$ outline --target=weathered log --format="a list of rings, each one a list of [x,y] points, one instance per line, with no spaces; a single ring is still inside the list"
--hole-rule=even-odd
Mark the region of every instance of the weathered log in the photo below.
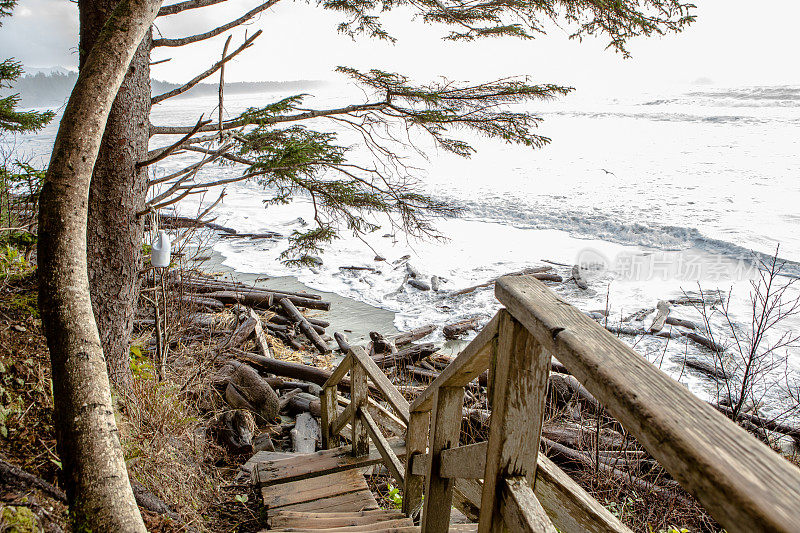
[[[687,329],[696,330],[700,328],[694,322],[687,320],[674,317],[667,317],[665,323],[669,325],[678,326],[683,327]]]
[[[271,307],[276,300],[287,298],[296,306],[310,309],[325,310],[330,310],[330,302],[305,297],[295,296],[289,296],[275,292],[260,292],[251,291],[247,292],[225,291],[217,291],[206,294],[207,297],[218,299],[226,303],[240,303],[247,306],[263,309]]]
[[[574,265],[571,270],[572,278],[580,289],[584,290],[588,289],[588,283],[582,274],[580,265]]]
[[[601,460],[597,468],[624,483],[629,483],[638,489],[646,493],[654,493],[668,500],[675,499],[688,506],[692,505],[690,500],[679,492],[680,486],[676,481],[666,480],[667,487],[658,485],[619,469]],[[573,463],[588,469],[594,468],[596,462],[587,454],[570,448],[546,438],[542,438],[548,458],[560,464]]]
[[[411,278],[422,278],[422,275],[420,271],[413,266],[410,262],[406,262],[405,266],[408,274]]]
[[[301,392],[289,398],[287,402],[287,408],[289,412],[294,414],[307,412],[316,417],[321,417],[321,402],[319,398],[305,392]]]
[[[261,377],[253,367],[231,359],[220,370],[215,376],[213,383],[218,387],[220,379],[228,382],[225,391],[225,399],[233,407],[239,409],[249,409],[258,415],[266,422],[270,423],[277,417],[279,409],[279,401],[277,395],[265,379]]]
[[[724,347],[712,340],[695,333],[691,332],[686,332],[685,335],[688,338],[712,351],[720,353],[724,351]]]
[[[303,392],[311,395],[317,398],[322,391],[322,387],[316,384],[308,382],[302,381],[285,381],[283,384],[283,388],[292,389],[298,388]]]
[[[603,325],[604,328],[610,332],[616,335],[621,335],[640,336],[645,335],[649,332],[642,328],[637,328],[624,326]]]
[[[449,324],[443,327],[443,335],[448,339],[455,339],[468,332],[469,331],[478,329],[480,324],[481,318],[479,317],[476,317]]]
[[[404,347],[403,349],[396,352],[396,353],[372,357],[372,360],[378,365],[383,367],[394,366],[400,363],[414,363],[435,353],[438,349],[432,342],[422,344]]]
[[[738,416],[739,420],[746,420],[758,427],[786,435],[792,438],[798,447],[800,447],[800,427],[792,426],[756,415],[749,413],[740,412]],[[710,404],[718,410],[733,420],[733,411],[730,407],[714,404]]]
[[[334,338],[341,352],[346,353],[351,349],[351,347],[345,335],[339,332],[334,332]]]
[[[709,361],[705,359],[697,357],[676,357],[672,360],[676,362],[681,363],[688,368],[701,373],[715,380],[727,380],[731,377],[722,365],[717,361]]]
[[[193,532],[197,532],[196,528],[187,525],[180,516],[168,505],[145,487],[135,481],[131,481],[131,486],[138,506],[142,508],[157,514],[161,514],[166,516],[177,525],[180,525],[181,531]]]
[[[290,325],[277,324],[273,324],[270,322],[267,323],[267,328],[270,332],[283,333],[287,333],[291,329]]]
[[[542,436],[572,448],[583,449],[588,445],[592,448],[598,447],[596,428],[573,425],[557,426],[546,424],[542,430]],[[599,437],[599,448],[615,450],[622,447],[624,439],[618,432],[608,429],[601,429]]]
[[[322,296],[304,292],[289,291],[281,289],[271,289],[259,287],[255,285],[248,285],[240,282],[193,276],[188,277],[177,277],[170,282],[174,285],[183,287],[194,292],[203,293],[221,291],[230,291],[246,293],[265,293],[280,294],[310,299],[322,300]]]
[[[318,423],[310,413],[302,413],[296,416],[295,426],[290,432],[293,443],[293,448],[295,453],[314,453],[316,450],[316,445],[321,439],[321,431]]]
[[[274,355],[271,344],[269,342],[265,334],[262,326],[260,317],[251,309],[249,309],[249,317],[256,319],[256,324],[253,333],[256,345],[256,346],[264,357],[273,357]]]
[[[430,291],[431,287],[428,283],[422,280],[411,277],[408,281],[407,284],[419,290],[424,291]]]
[[[411,365],[405,366],[405,371],[420,379],[432,381],[439,377],[440,373],[436,371],[431,371],[417,366]]]
[[[248,317],[237,327],[229,337],[219,342],[217,346],[217,350],[225,350],[233,348],[238,348],[255,330],[256,324],[260,321],[256,318]]]
[[[281,340],[284,344],[291,347],[296,351],[300,351],[304,350],[304,346],[299,342],[296,339],[292,330],[288,330],[285,332],[274,332],[274,336]]]
[[[59,501],[66,503],[67,499],[65,492],[61,489],[38,477],[0,458],[0,483],[6,487],[13,487],[24,490],[37,489],[45,493]]]
[[[225,238],[248,238],[252,240],[257,239],[279,239],[285,237],[281,234],[276,232],[264,232],[260,233],[239,233],[233,234],[227,233],[219,236]]]
[[[378,272],[378,269],[374,268],[375,267],[363,266],[340,266],[339,268],[340,270],[349,271],[359,271]]]
[[[324,329],[328,327],[331,324],[327,321],[315,318],[307,317],[306,318],[310,324],[311,323],[320,334],[324,333]],[[282,325],[291,325],[295,323],[289,318],[285,316],[279,314],[275,314],[269,318],[269,322],[272,323]]]
[[[218,311],[224,309],[224,304],[219,300],[202,296],[190,295],[184,295],[179,297],[179,301],[183,304],[195,307],[201,307],[212,310]]]
[[[317,332],[292,302],[289,298],[282,298],[279,303],[282,308],[297,322],[300,329],[304,334],[322,354],[326,354],[330,352],[330,349]]]
[[[601,411],[602,407],[599,402],[574,376],[570,375],[551,372],[549,379],[549,384],[550,390],[555,392],[556,400],[561,404],[567,403],[570,399],[575,398],[580,399],[593,414]]]
[[[392,339],[396,347],[400,347],[428,336],[436,330],[437,326],[431,324],[416,328],[410,331],[397,335]]]
[[[308,365],[275,359],[261,356],[240,350],[232,350],[231,353],[267,372],[294,379],[311,382],[321,386],[323,386],[333,372],[327,370]],[[344,388],[349,388],[349,379],[343,379],[340,385]]]
[[[656,333],[662,330],[665,324],[667,318],[670,312],[669,304],[665,301],[659,301],[656,307],[657,313],[648,329],[652,333]]]
[[[434,292],[439,292],[441,279],[438,276],[435,275],[431,276],[430,284],[431,288]]]
[[[212,423],[212,429],[214,434],[219,441],[226,445],[235,453],[252,453],[252,437],[255,427],[255,423],[252,416],[249,412],[242,410],[232,410],[226,411],[217,416]]]

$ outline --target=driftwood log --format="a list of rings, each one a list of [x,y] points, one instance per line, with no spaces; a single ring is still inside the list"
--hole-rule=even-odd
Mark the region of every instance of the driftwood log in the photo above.
[[[280,299],[279,304],[284,310],[297,324],[299,328],[317,349],[321,354],[326,354],[331,351],[327,344],[320,336],[314,328],[305,317],[297,308],[289,297]]]
[[[290,432],[293,444],[294,453],[315,453],[317,443],[321,441],[321,433],[319,424],[311,414],[306,412],[296,416],[295,426]]]
[[[573,265],[571,272],[572,278],[580,289],[584,290],[588,289],[588,284],[587,280],[583,276],[581,267],[578,265]]]
[[[241,292],[226,290],[208,293],[204,296],[219,300],[225,303],[240,303],[244,305],[261,309],[267,309],[273,306],[274,302],[284,298],[288,299],[297,307],[321,310],[330,310],[330,302],[306,297],[296,296],[288,296],[277,292],[255,291]]]
[[[476,330],[480,327],[481,317],[475,317],[469,319],[463,320],[455,323],[449,324],[443,327],[443,334],[445,338],[453,340],[460,337],[469,331]]]
[[[438,328],[433,324],[419,327],[407,332],[399,334],[392,339],[396,347],[400,347],[423,338],[434,332]]]
[[[670,308],[668,302],[663,301],[659,301],[656,307],[657,313],[652,322],[649,328],[650,333],[655,333],[660,332],[663,328],[666,322],[668,316],[670,312]]]
[[[384,367],[395,366],[399,364],[413,364],[422,359],[435,353],[438,349],[433,343],[423,343],[423,344],[407,346],[395,353],[377,356],[373,356],[372,359],[378,366]]]

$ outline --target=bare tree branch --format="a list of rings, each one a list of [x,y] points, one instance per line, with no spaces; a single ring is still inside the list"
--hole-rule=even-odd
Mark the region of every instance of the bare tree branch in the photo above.
[[[234,154],[223,153],[219,155],[224,159],[234,162],[250,166],[256,165],[255,161],[238,156]],[[212,150],[198,146],[188,145],[183,147],[184,150],[192,151],[200,153],[208,154],[212,154],[216,153]]]
[[[223,123],[223,114],[224,76],[224,62],[221,63],[220,70],[220,75],[218,87],[219,100],[218,107],[218,121],[220,125]],[[222,61],[225,58],[232,36],[228,36],[224,45],[222,53]],[[219,139],[220,143],[223,141],[224,131],[221,127],[219,133]]]
[[[204,79],[210,76],[223,67],[225,63],[233,58],[241,52],[250,47],[255,39],[263,33],[262,30],[258,30],[254,35],[246,39],[240,47],[227,56],[223,55],[222,59],[216,63],[210,68],[197,76],[182,86],[152,98],[151,103],[153,105],[157,104],[167,99],[183,93],[187,91]]]
[[[173,39],[163,38],[153,40],[153,47],[167,46],[174,47],[187,45],[214,37],[230,29],[238,26],[246,22],[272,6],[280,0],[269,0],[246,13],[237,19],[204,33],[186,37]]]
[[[310,110],[292,115],[284,115],[254,119],[240,119],[223,122],[222,129],[227,130],[255,124],[263,125],[299,121],[322,117],[355,113],[363,111],[379,111],[388,107],[387,102],[372,103],[353,105],[340,108],[323,110]],[[151,125],[150,135],[172,135],[188,133],[192,128],[184,126],[161,126]],[[197,131],[204,132],[220,131],[220,124],[211,124],[203,127]]]
[[[226,0],[188,0],[163,7],[159,10],[158,16],[160,17],[178,14],[187,10],[205,7],[228,1]]]
[[[198,130],[202,126],[211,122],[211,120],[204,121],[202,115],[192,130],[192,131],[168,147],[161,149],[153,150],[148,153],[148,159],[142,162],[137,163],[137,168],[141,168],[153,164],[166,158],[190,139]]]

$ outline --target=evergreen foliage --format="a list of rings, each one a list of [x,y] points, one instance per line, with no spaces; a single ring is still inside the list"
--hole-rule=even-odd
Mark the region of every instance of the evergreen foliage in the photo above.
[[[43,172],[35,169],[26,163],[15,158],[11,152],[3,147],[0,151],[0,227],[5,229],[0,235],[0,242],[16,244],[26,248],[30,248],[32,235],[29,229],[32,225],[36,210],[35,208],[43,177]],[[0,140],[4,134],[13,133],[38,131],[49,123],[54,116],[54,112],[16,111],[19,100],[19,94],[12,95],[0,98]],[[21,63],[11,58],[0,61],[0,89],[11,88],[14,81],[20,77],[23,71]],[[18,0],[0,0],[0,18],[10,16]]]
[[[19,100],[19,94],[13,94],[0,99],[0,132],[29,132],[36,131],[44,127],[54,116],[53,111],[39,112],[32,111],[22,112],[16,110]],[[0,61],[0,89],[12,87],[14,81],[22,75],[23,71],[21,63],[11,58]],[[18,0],[0,0],[0,18],[10,16]]]
[[[680,31],[696,19],[690,12],[696,6],[676,0],[487,0],[475,1],[453,0],[321,0],[320,4],[325,8],[341,12],[349,16],[350,20],[339,25],[339,31],[351,36],[360,34],[391,41],[395,40],[384,28],[379,17],[380,13],[402,6],[410,8],[426,23],[439,23],[453,28],[446,38],[453,40],[473,40],[477,38],[507,36],[529,39],[546,32],[548,23],[559,25],[568,31],[571,39],[585,36],[604,35],[610,39],[607,46],[627,56],[626,43],[631,37],[657,35]]]

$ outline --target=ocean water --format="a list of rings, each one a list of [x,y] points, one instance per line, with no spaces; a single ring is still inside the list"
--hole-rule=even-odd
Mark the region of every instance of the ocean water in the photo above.
[[[487,321],[499,308],[491,287],[451,298],[447,294],[548,260],[566,280],[573,264],[585,265],[590,287],[584,292],[568,281],[552,288],[584,311],[608,310],[608,324],[618,324],[641,309],[654,308],[658,301],[719,292],[729,308],[730,322],[722,315],[720,303],[706,309],[715,339],[730,347],[725,357],[738,358],[732,332],[741,340],[752,324],[751,288],[763,272],[758,265],[777,252],[784,270],[775,283],[781,287],[800,276],[800,87],[722,87],[688,86],[663,88],[648,93],[599,95],[579,92],[564,98],[531,106],[544,118],[539,131],[553,140],[545,149],[532,150],[485,139],[470,138],[478,152],[468,160],[437,150],[422,135],[409,138],[427,157],[411,149],[403,152],[423,191],[463,209],[461,216],[433,220],[445,240],[409,240],[379,219],[382,229],[361,239],[345,233],[324,251],[321,265],[313,269],[286,267],[277,258],[287,245],[286,239],[218,239],[212,245],[236,271],[268,275],[292,275],[313,288],[332,291],[396,312],[395,325],[402,330],[429,323],[444,324],[477,316]],[[228,185],[224,200],[215,210],[216,222],[245,233],[278,232],[285,237],[314,219],[309,200],[299,197],[292,205],[265,208],[263,201],[271,193],[255,182]],[[689,340],[648,337],[622,337],[642,354],[701,395],[714,396],[716,385],[683,367],[684,357],[712,358],[710,353]],[[790,344],[773,353],[776,369],[758,385],[773,408],[784,400],[788,380],[777,378],[788,372],[791,387],[800,371],[800,347]],[[187,98],[170,100],[154,108],[154,124],[188,124],[216,107],[214,98]],[[402,284],[407,268],[399,260],[408,254],[410,263],[427,277],[435,275],[443,280],[440,292],[420,291]],[[327,92],[336,96],[308,100],[308,107],[332,106],[364,95],[350,87],[331,85]],[[228,116],[282,96],[273,94],[235,96],[225,103]],[[800,332],[800,318],[792,315],[772,329],[765,343],[779,343]],[[157,166],[153,172],[162,176],[198,158],[188,152]],[[190,196],[177,209],[190,216],[217,196],[213,191],[204,197]],[[40,136],[20,141],[27,150],[47,152],[54,127]],[[341,137],[360,161],[370,158],[359,139],[342,130]],[[701,312],[692,305],[675,305],[670,315],[702,322]],[[233,172],[230,167],[207,166],[196,178],[209,180]],[[795,300],[800,293],[790,285],[783,300]],[[650,317],[624,324],[649,326]],[[341,269],[348,266],[373,267],[374,271]],[[310,125],[337,128],[321,120]],[[157,138],[153,146],[172,140]]]

